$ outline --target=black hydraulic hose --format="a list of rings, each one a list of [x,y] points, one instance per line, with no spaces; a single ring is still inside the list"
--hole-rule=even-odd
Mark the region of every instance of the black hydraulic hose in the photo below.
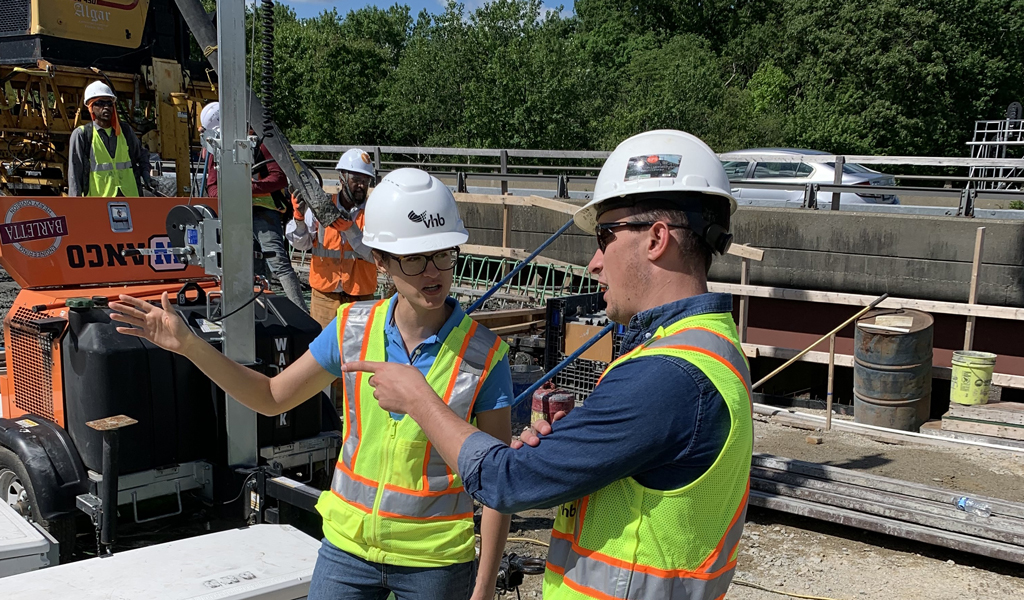
[[[274,58],[273,54],[274,38],[274,0],[262,0],[262,65],[261,88],[262,101],[264,109],[263,121],[264,137],[273,137],[274,122],[273,118],[274,100]]]

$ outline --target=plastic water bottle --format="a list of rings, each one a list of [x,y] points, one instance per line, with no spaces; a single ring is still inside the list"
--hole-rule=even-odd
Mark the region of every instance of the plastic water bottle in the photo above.
[[[968,497],[960,497],[955,504],[958,510],[970,513],[982,517],[987,517],[991,516],[991,510],[988,505]]]

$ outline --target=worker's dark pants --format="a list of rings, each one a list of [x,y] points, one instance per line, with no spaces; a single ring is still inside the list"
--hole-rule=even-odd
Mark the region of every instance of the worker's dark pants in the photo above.
[[[284,236],[284,232],[280,213],[272,210],[253,206],[253,232],[263,252],[272,252],[275,256],[262,260],[256,261],[254,270],[256,275],[267,276],[266,268],[267,264],[283,288],[288,299],[301,308],[308,312],[298,277],[292,266]]]

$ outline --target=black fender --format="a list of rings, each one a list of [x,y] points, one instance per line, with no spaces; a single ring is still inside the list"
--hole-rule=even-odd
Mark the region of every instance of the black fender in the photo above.
[[[67,431],[51,421],[35,415],[25,415],[15,419],[0,418],[0,444],[15,453],[23,462],[30,478],[41,518],[48,520],[76,512],[76,496],[88,492],[88,473]]]

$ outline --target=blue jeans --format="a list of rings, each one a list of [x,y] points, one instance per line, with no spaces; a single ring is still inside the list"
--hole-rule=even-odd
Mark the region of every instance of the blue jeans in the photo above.
[[[278,280],[283,288],[288,299],[304,310],[308,312],[298,277],[292,266],[284,236],[281,213],[261,207],[253,206],[253,232],[263,252],[273,252],[275,256],[262,260],[256,261],[254,270],[255,274],[267,277],[266,266],[269,265],[270,269]]]
[[[385,600],[392,591],[398,600],[465,600],[471,597],[475,585],[476,567],[474,562],[461,563],[444,567],[402,567],[369,562],[341,550],[324,539],[315,565],[307,600]]]

